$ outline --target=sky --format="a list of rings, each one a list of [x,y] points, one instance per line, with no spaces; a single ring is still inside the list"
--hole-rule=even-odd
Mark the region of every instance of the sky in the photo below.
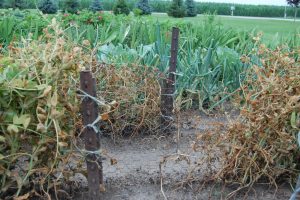
[[[195,1],[202,2],[214,2],[227,3],[231,3],[246,4],[263,5],[287,5],[286,0],[197,0]]]

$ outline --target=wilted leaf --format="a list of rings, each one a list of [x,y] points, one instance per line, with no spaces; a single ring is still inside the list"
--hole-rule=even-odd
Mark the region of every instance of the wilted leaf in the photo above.
[[[51,118],[54,119],[59,117],[61,113],[56,110],[57,109],[52,109],[51,112]]]
[[[101,119],[104,121],[107,121],[109,118],[109,114],[107,113],[105,113],[101,115]]]
[[[7,129],[9,133],[18,133],[19,131],[17,126],[13,124],[10,124]]]
[[[31,118],[30,117],[29,117],[25,119],[23,125],[23,126],[26,130],[29,125],[31,120]]]
[[[23,125],[23,126],[26,130],[27,128],[30,123],[31,119],[29,115],[27,114],[23,114],[25,115],[21,115],[19,118],[16,114],[13,118],[13,124],[18,125]]]
[[[14,197],[14,200],[25,200],[29,199],[30,194],[28,193],[26,194],[18,197]]]
[[[44,114],[46,114],[46,110],[45,110],[42,108],[38,106],[37,109],[38,112]]]
[[[116,165],[117,163],[117,159],[112,158],[110,159],[111,165]]]
[[[57,107],[56,106],[58,102],[58,96],[56,90],[51,98],[51,104],[53,107]]]
[[[100,192],[106,192],[106,190],[104,184],[100,184]]]
[[[52,90],[52,86],[47,86],[44,91],[42,95],[38,97],[41,98],[47,96],[51,91]]]
[[[6,139],[4,138],[6,137],[0,136],[0,142],[5,142]]]
[[[61,147],[67,147],[69,145],[65,142],[60,142],[57,144]]]
[[[39,90],[43,90],[48,87],[47,86],[46,84],[42,84],[40,85],[36,85],[35,87]]]
[[[47,118],[47,116],[43,114],[37,114],[38,119],[42,121],[46,120]]]
[[[46,131],[46,127],[43,125],[45,124],[39,123],[37,126],[36,130],[40,132],[45,132]]]

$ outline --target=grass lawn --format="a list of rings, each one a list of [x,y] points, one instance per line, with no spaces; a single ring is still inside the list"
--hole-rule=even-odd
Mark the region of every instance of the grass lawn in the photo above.
[[[281,20],[261,19],[249,19],[237,18],[225,16],[216,16],[217,23],[218,22],[226,27],[232,27],[241,30],[250,31],[254,29],[258,31],[262,31],[264,34],[264,39],[271,41],[278,38],[283,37],[288,37],[293,35],[296,33],[300,33],[300,22],[288,21]],[[189,21],[195,23],[202,23],[204,16],[199,16],[192,18],[186,18],[180,19],[172,18],[164,14],[155,13],[151,16],[159,21],[170,20],[185,21]]]

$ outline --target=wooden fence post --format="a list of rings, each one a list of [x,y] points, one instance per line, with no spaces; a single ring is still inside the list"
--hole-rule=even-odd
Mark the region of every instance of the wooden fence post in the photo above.
[[[87,153],[86,161],[87,165],[87,175],[89,191],[89,195],[88,200],[100,200],[100,184],[103,184],[102,165],[101,158],[99,154],[100,146],[100,138],[98,133],[92,127],[88,126],[92,124],[97,119],[98,115],[98,107],[96,102],[92,99],[88,97],[85,97],[82,102],[81,106],[81,110],[84,128],[83,135],[85,144],[85,148]],[[96,97],[96,82],[92,75],[91,71],[81,71],[80,74],[80,82],[81,90],[87,94],[91,96]]]
[[[177,58],[178,52],[179,32],[179,28],[173,27],[172,32],[171,53],[171,55],[169,65],[169,70],[168,79],[163,81],[161,93],[161,123],[162,131],[165,132],[170,126],[173,121],[172,114],[173,114],[174,104],[175,85],[176,83],[176,74]]]

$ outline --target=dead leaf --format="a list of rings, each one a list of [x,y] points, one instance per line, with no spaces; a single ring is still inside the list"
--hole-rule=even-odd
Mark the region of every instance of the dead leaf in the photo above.
[[[19,131],[18,127],[16,125],[12,124],[11,124],[7,127],[7,131],[10,133],[18,133]]]
[[[100,184],[100,192],[106,192],[106,188],[105,188],[104,184]]]
[[[105,113],[101,115],[101,119],[104,121],[107,121],[109,118],[109,114],[107,113]]]
[[[58,100],[58,96],[56,91],[55,90],[53,95],[54,96],[52,96],[50,101],[52,106],[55,107],[57,106]]]
[[[116,165],[117,163],[117,159],[112,158],[110,159],[111,165]]]
[[[0,142],[5,142],[6,139],[4,138],[6,137],[0,136]]]
[[[18,197],[14,197],[14,200],[25,200],[29,199],[30,194],[28,193],[26,194]]]

